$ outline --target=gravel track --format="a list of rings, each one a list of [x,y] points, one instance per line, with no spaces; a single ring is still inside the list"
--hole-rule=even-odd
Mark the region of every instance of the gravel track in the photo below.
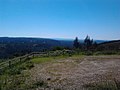
[[[41,89],[43,88],[38,88],[35,90],[86,90],[83,86],[86,84],[91,83],[104,81],[108,80],[117,79],[119,82],[120,80],[120,56],[85,56],[85,57],[77,59],[71,58],[61,60],[57,60],[50,62],[40,64],[36,64],[34,68],[30,70],[31,74],[31,79],[35,81],[37,81],[41,80],[47,83],[47,88]]]

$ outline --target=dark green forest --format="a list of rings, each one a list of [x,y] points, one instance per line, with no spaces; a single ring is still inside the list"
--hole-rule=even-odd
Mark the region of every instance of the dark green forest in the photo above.
[[[85,52],[83,51],[92,52],[97,52],[98,54],[102,52],[102,53],[105,52],[109,53],[118,52],[120,51],[120,40],[112,41],[106,41],[106,42],[101,40],[101,41],[91,39],[90,36],[85,36],[87,37],[83,40],[79,40],[76,36],[75,40],[56,40],[52,39],[38,38],[12,38],[4,37],[0,37],[0,57],[1,59],[5,59],[12,58],[20,56],[34,52],[41,52],[54,50],[61,49],[79,50],[79,52]]]

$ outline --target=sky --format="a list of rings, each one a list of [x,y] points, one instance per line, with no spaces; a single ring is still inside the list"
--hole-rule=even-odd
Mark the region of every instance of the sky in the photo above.
[[[0,37],[30,37],[51,38],[61,38],[72,39],[76,37],[76,36],[80,39],[84,39],[88,34],[92,39],[107,40],[115,40],[120,39],[120,0],[0,0]]]

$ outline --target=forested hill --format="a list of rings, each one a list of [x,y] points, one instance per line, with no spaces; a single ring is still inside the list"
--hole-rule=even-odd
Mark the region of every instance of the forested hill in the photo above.
[[[120,51],[120,40],[112,40],[114,41],[110,41],[102,43],[99,44],[97,50],[101,50],[99,51],[104,50],[111,50]]]
[[[27,53],[36,52],[40,52],[46,50],[44,51],[48,50],[53,49],[53,48],[58,46],[63,47],[67,47],[72,48],[73,46],[73,40],[56,40],[52,39],[40,38],[16,38],[4,37],[0,37],[0,58],[11,58],[27,54]],[[105,41],[97,41],[97,43],[103,42]],[[84,40],[80,40],[80,43],[84,42],[82,41]]]
[[[50,39],[40,38],[12,38],[4,37],[0,37],[0,58],[6,58],[10,57],[12,58],[14,56],[18,56],[26,54],[32,52],[37,52],[42,51],[47,49],[48,50],[56,46],[61,46],[61,43],[59,41]]]

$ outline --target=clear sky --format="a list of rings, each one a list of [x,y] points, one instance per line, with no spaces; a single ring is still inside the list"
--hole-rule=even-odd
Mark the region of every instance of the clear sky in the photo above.
[[[107,40],[114,39],[120,39],[120,0],[0,0],[0,37],[7,37],[5,36],[12,37],[32,37],[53,38],[74,38],[77,36],[81,39],[85,38],[87,34],[88,35],[90,36],[94,39],[103,39]]]

